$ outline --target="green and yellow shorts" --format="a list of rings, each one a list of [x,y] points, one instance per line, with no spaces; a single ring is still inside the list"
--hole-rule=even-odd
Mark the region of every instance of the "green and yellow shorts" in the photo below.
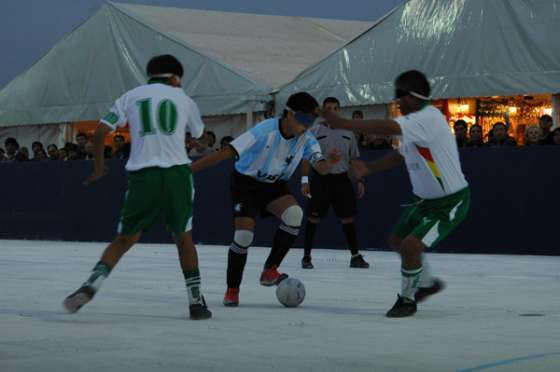
[[[455,193],[441,198],[433,199],[423,199],[416,197],[414,203],[407,207],[403,212],[396,226],[393,231],[393,235],[403,239],[411,235],[422,241],[426,247],[433,247],[452,232],[467,216],[470,206],[470,189],[467,187]]]
[[[169,168],[151,167],[128,173],[128,185],[118,227],[118,234],[130,235],[147,230],[154,224],[162,212],[165,216],[165,222],[167,229],[177,235],[183,232],[189,232],[192,228],[193,205],[194,195],[194,184],[190,165],[178,165]]]

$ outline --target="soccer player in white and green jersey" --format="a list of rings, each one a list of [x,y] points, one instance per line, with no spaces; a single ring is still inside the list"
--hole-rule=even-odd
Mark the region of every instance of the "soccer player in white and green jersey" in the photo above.
[[[439,110],[430,104],[431,87],[423,73],[413,70],[401,73],[395,82],[395,97],[403,115],[393,120],[349,120],[343,119],[330,112],[324,111],[323,115],[328,123],[334,127],[357,130],[382,135],[402,135],[400,148],[380,159],[365,163],[357,163],[355,170],[358,178],[373,172],[379,172],[392,168],[405,162],[413,188],[414,202],[404,210],[390,238],[390,245],[401,254],[402,290],[395,305],[387,313],[387,317],[404,317],[413,315],[417,309],[417,303],[442,290],[444,286],[442,281],[430,275],[423,251],[436,245],[462,222],[468,214],[470,203],[470,189],[461,169],[456,141],[445,118]]]
[[[181,87],[183,68],[179,61],[171,55],[161,55],[151,59],[147,66],[148,84],[132,89],[116,100],[110,111],[100,122],[94,136],[95,171],[85,183],[96,181],[104,175],[104,138],[111,131],[129,124],[131,139],[131,152],[126,167],[128,174],[128,185],[115,240],[107,247],[86,282],[75,292],[65,299],[64,306],[70,313],[74,313],[91,300],[122,256],[139,240],[141,233],[151,227],[161,212],[165,214],[166,225],[172,234],[177,246],[180,264],[183,272],[188,294],[190,319],[204,319],[212,317],[200,289],[201,280],[198,265],[197,252],[191,237],[193,208],[194,186],[190,166],[191,162],[186,153],[184,142],[187,130],[195,139],[203,135],[204,127],[197,105],[185,93]]]

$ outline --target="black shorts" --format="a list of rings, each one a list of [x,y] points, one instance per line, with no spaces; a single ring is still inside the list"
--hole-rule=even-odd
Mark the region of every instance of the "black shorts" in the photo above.
[[[331,204],[338,218],[351,218],[357,216],[357,211],[356,198],[352,183],[349,178],[347,173],[340,174],[328,175],[323,176],[316,174],[311,178],[310,187],[311,199],[308,199],[307,216],[312,217],[321,218],[326,215]]]
[[[260,182],[251,177],[241,174],[234,170],[231,176],[231,182],[230,187],[233,204],[233,211],[234,217],[249,217],[255,219],[259,213],[263,217],[268,217],[272,215],[266,211],[266,206],[270,203],[286,195],[291,195],[290,189],[286,181],[276,181],[272,183],[268,183]]]

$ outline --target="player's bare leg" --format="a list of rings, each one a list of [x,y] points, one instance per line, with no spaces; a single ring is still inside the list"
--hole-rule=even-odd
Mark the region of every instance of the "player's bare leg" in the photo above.
[[[267,205],[267,210],[279,218],[281,223],[276,232],[274,237],[272,247],[269,256],[266,260],[260,281],[261,285],[268,286],[276,285],[282,280],[288,277],[286,274],[279,273],[277,270],[289,250],[297,238],[303,217],[303,212],[295,199],[292,195],[286,195],[275,200]]]
[[[418,303],[424,301],[428,297],[445,289],[445,283],[439,278],[432,276],[431,269],[426,257],[426,253],[421,254],[422,271],[419,286],[415,294],[415,301]],[[402,239],[392,234],[389,239],[389,244],[391,248],[400,254],[401,249]]]
[[[227,290],[224,296],[224,306],[231,307],[239,306],[239,290],[247,258],[248,249],[253,240],[255,224],[255,219],[248,217],[236,217],[234,220],[235,231],[233,241],[228,252],[227,281]]]
[[[195,245],[192,240],[192,233],[189,231],[174,237],[178,252],[179,260],[184,277],[188,294],[190,318],[195,320],[211,318],[212,314],[208,309],[200,289],[201,282],[201,278],[198,266],[198,257]]]
[[[342,225],[343,231],[347,241],[351,253],[350,268],[369,268],[370,266],[359,252],[358,247],[357,237],[355,225],[355,220],[352,216],[348,218],[341,218],[340,221]]]
[[[142,234],[139,233],[131,235],[119,235],[109,244],[103,253],[99,262],[93,268],[89,278],[82,285],[79,289],[70,295],[64,300],[63,304],[66,310],[70,313],[74,313],[91,300],[100,288],[103,282],[109,275],[112,270],[117,264],[121,258],[139,239]]]

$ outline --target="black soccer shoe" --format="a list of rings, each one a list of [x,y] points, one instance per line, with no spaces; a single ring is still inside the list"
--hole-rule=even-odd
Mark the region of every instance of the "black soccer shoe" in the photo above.
[[[369,263],[366,262],[361,254],[357,256],[351,258],[350,263],[350,268],[366,268],[366,269],[370,267]]]
[[[92,286],[84,285],[76,291],[70,295],[64,300],[63,305],[67,311],[67,312],[71,313],[75,313],[83,306],[90,301],[95,295],[96,291]]]
[[[417,306],[415,301],[409,299],[398,295],[398,299],[392,308],[388,311],[386,315],[387,317],[396,318],[407,317],[411,316],[415,314],[417,310]]]
[[[190,305],[189,308],[189,318],[192,320],[199,320],[208,319],[212,317],[212,313],[209,311],[205,301],[204,297],[202,297],[202,303],[198,303]]]
[[[416,292],[415,296],[415,300],[417,303],[421,302],[425,300],[430,296],[442,291],[445,289],[445,283],[439,279],[434,277],[432,285],[429,287],[419,287]]]
[[[301,265],[303,269],[313,269],[314,267],[311,260],[311,256],[303,256],[303,257],[301,261]]]

